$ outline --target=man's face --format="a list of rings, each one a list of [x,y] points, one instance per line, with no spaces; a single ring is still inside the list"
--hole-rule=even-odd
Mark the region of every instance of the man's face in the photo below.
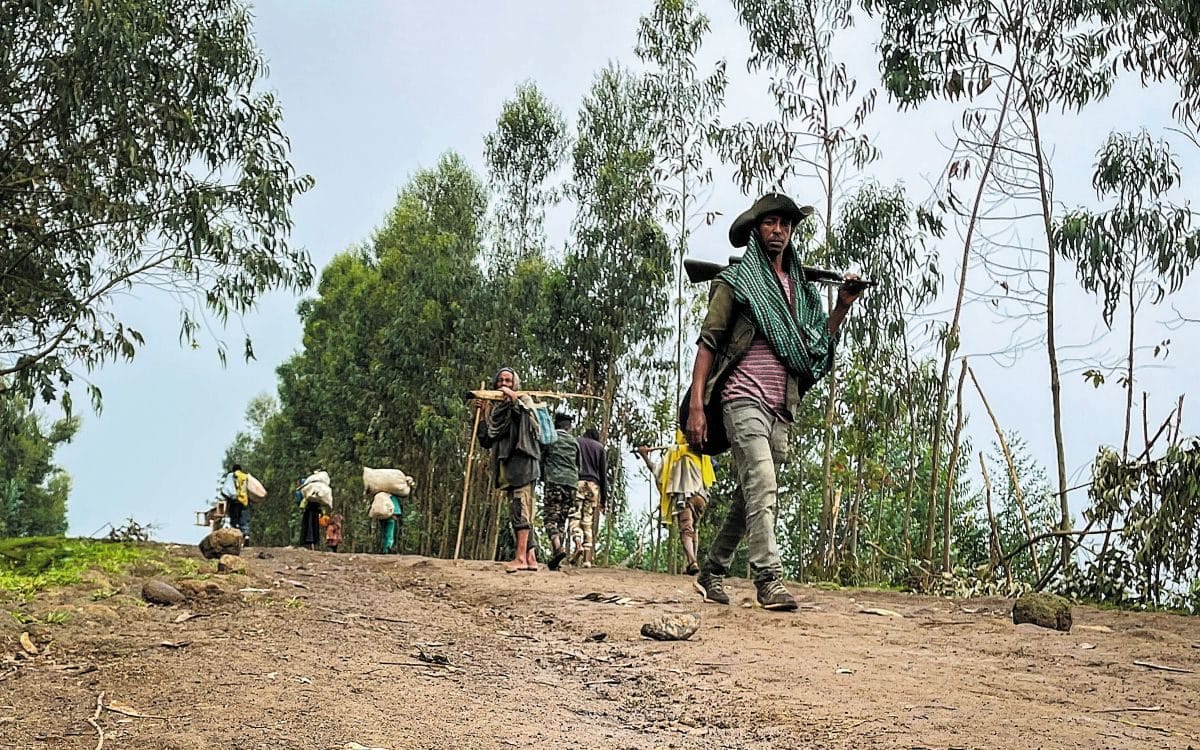
[[[778,214],[769,214],[760,220],[758,228],[766,252],[773,256],[782,252],[790,242],[793,230],[792,221]]]
[[[514,380],[512,372],[506,370],[499,373],[497,380],[497,388],[507,387],[510,388],[514,388]]]

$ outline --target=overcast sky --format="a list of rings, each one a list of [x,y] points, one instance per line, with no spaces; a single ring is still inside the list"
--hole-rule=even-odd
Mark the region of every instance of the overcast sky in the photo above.
[[[422,3],[361,0],[355,3],[272,0],[256,3],[256,38],[271,67],[266,87],[278,92],[297,170],[314,176],[317,184],[294,207],[294,242],[307,248],[320,269],[337,253],[366,240],[392,206],[401,187],[416,170],[433,166],[442,152],[456,150],[483,175],[482,140],[519,82],[534,80],[570,121],[598,70],[611,58],[633,65],[637,18],[651,7],[649,0],[511,0],[507,2]],[[148,340],[133,362],[110,364],[90,378],[105,392],[103,414],[85,413],[82,433],[57,456],[76,482],[69,503],[70,534],[85,535],[129,517],[156,525],[158,539],[193,542],[202,535],[191,519],[214,495],[225,449],[242,425],[246,404],[257,394],[275,392],[275,368],[300,347],[301,329],[295,310],[299,296],[271,294],[256,312],[213,333],[237,352],[244,334],[252,336],[258,360],[220,366],[210,339],[199,351],[178,346],[178,312],[171,301],[148,292],[121,301],[122,313]],[[1108,100],[1077,114],[1048,118],[1058,199],[1068,207],[1094,201],[1089,182],[1095,153],[1109,131],[1146,128],[1166,136],[1172,92],[1125,84]],[[901,114],[883,98],[868,127],[884,155],[867,173],[882,184],[902,182],[915,200],[924,200],[948,159],[958,108],[940,104]],[[978,357],[971,360],[1004,427],[1020,431],[1052,478],[1054,457],[1045,349],[1032,349],[1014,364]],[[1075,372],[1063,377],[1068,469],[1081,481],[1099,443],[1120,444],[1123,395],[1114,383],[1095,391]],[[727,59],[732,79],[723,120],[770,118],[765,75],[746,75],[744,34],[727,3],[706,2],[713,28],[703,54]],[[1171,332],[1154,329],[1152,322],[1174,317],[1168,306],[1146,312],[1138,341],[1149,345],[1169,335],[1173,341],[1165,366],[1144,370],[1137,391],[1150,390],[1150,422],[1157,426],[1194,379],[1196,325]],[[694,236],[691,255],[716,259],[728,256],[727,223],[750,203],[721,171],[707,207],[726,216]],[[1095,302],[1077,292],[1069,270],[1063,272],[1062,344],[1081,345],[1104,333]],[[1013,327],[978,305],[964,319],[964,353],[981,354],[1006,348]],[[865,86],[875,85],[874,37],[868,23],[841,37],[847,61]],[[967,395],[976,447],[990,445],[990,426],[976,398]],[[1200,169],[1197,149],[1182,146],[1186,198],[1194,196]],[[953,231],[939,246],[946,277],[956,277],[961,244]],[[817,202],[817,184],[799,179],[785,188],[801,202]],[[551,243],[561,246],[569,217],[560,212],[550,222]],[[1121,351],[1120,331],[1087,352]],[[1184,409],[1184,434],[1192,434],[1200,403]],[[1177,298],[1183,311],[1200,316],[1188,293],[1193,285]],[[634,490],[633,503],[645,503],[645,490]],[[986,286],[976,271],[972,286]]]

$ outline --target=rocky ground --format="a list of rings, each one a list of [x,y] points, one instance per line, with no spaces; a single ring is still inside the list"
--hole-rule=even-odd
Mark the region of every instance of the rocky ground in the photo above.
[[[702,604],[687,578],[619,569],[503,574],[500,564],[286,550],[245,550],[246,574],[216,574],[216,563],[202,562],[192,581],[172,580],[189,598],[172,606],[141,606],[142,579],[101,581],[41,595],[26,609],[43,622],[0,626],[0,748],[248,750],[379,748],[604,748],[873,748],[1200,748],[1200,620],[1170,615],[1122,613],[1075,606],[1071,633],[1012,624],[1008,600],[950,600],[901,594],[792,588],[803,604],[796,613],[771,613],[752,606],[753,586],[734,580],[734,605]],[[700,613],[700,629],[690,640],[670,643],[642,638],[641,626],[665,614]],[[122,593],[93,601],[103,589]]]

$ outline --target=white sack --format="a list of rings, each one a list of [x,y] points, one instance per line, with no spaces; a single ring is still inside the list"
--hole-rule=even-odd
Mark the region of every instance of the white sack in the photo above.
[[[409,497],[413,480],[398,469],[375,469],[368,467],[363,467],[363,481],[365,491],[370,494],[384,492],[397,495],[399,497]]]
[[[305,484],[301,489],[302,496],[307,501],[312,502],[316,502],[327,508],[332,508],[332,492],[330,486],[326,483],[317,481]]]
[[[379,492],[374,495],[368,514],[369,518],[373,520],[386,520],[391,518],[394,513],[394,506],[390,494],[386,492]]]
[[[263,500],[267,497],[267,492],[261,481],[252,475],[247,474],[247,478],[246,489],[249,501],[253,503]]]
[[[328,472],[322,470],[315,472],[304,480],[304,484],[315,482],[320,482],[331,486],[331,481]]]

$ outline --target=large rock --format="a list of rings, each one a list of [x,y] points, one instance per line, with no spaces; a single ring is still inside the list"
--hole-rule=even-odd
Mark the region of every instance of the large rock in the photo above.
[[[218,563],[218,572],[227,574],[238,573],[246,573],[246,562],[236,555],[225,554],[220,557]]]
[[[144,583],[142,589],[142,596],[144,600],[152,604],[169,605],[177,604],[184,601],[185,597],[179,590],[164,581],[152,579]]]
[[[700,625],[700,615],[694,612],[688,614],[664,615],[657,620],[643,625],[641,629],[641,634],[646,637],[663,641],[680,641],[689,639],[698,629]]]
[[[224,596],[230,592],[216,581],[209,580],[185,579],[177,582],[177,586],[187,599],[192,600],[206,598],[216,598]]]
[[[1027,623],[1068,633],[1072,626],[1072,617],[1069,601],[1062,597],[1046,593],[1035,593],[1019,597],[1013,605],[1012,614],[1014,625]]]
[[[244,539],[240,530],[229,528],[222,528],[214,531],[205,537],[199,544],[200,551],[206,559],[218,559],[223,555],[239,555],[244,545]]]

